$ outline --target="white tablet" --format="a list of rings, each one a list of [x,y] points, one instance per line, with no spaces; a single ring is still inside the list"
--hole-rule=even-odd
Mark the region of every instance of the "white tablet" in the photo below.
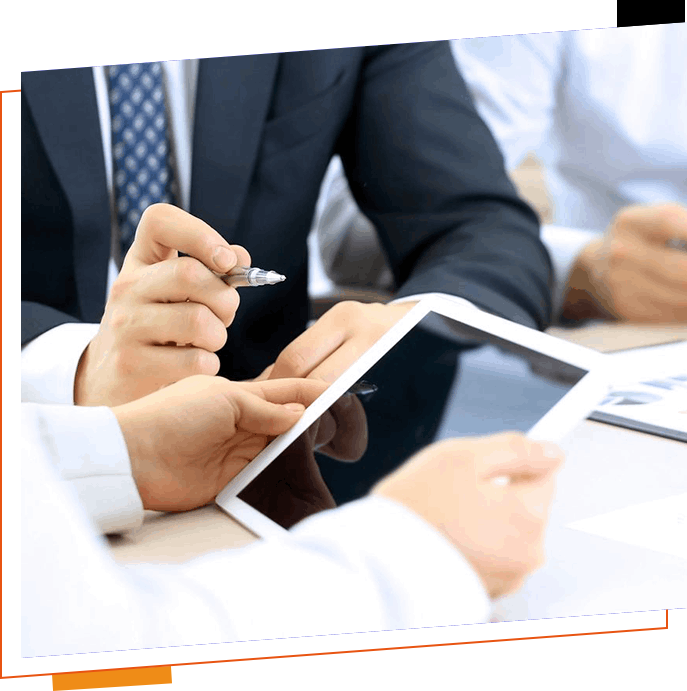
[[[413,359],[412,339],[406,337],[413,329],[426,329],[472,349],[479,346],[494,348],[506,355],[500,365],[484,372],[494,404],[473,409],[475,371],[472,372],[473,394],[462,386],[460,365],[447,404],[464,421],[474,420],[458,436],[485,434],[517,429],[533,439],[558,442],[592,411],[608,392],[609,375],[606,356],[598,352],[545,334],[482,311],[465,300],[432,295],[423,298],[354,363],[309,407],[294,428],[275,439],[223,489],[216,499],[218,505],[257,536],[265,538],[280,535],[303,515],[304,505],[308,507],[305,515],[334,506],[317,468],[314,451],[345,461],[354,461],[362,455],[372,430],[368,430],[365,406],[374,397],[376,406],[384,402],[385,382],[380,379],[382,370],[387,378],[389,369],[380,367],[381,361],[391,353],[414,366],[423,367]],[[289,483],[297,490],[299,506],[295,507],[280,499]],[[498,407],[501,400],[508,400],[519,409],[518,422]],[[532,380],[542,382],[539,388],[532,388]]]

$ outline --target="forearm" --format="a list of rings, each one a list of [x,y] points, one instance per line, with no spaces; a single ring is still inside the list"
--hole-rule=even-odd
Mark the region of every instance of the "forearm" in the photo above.
[[[377,52],[363,81],[360,109],[342,136],[341,156],[351,188],[362,212],[375,224],[392,268],[400,296],[428,292],[444,292],[462,297],[487,310],[535,328],[544,328],[551,320],[549,259],[539,237],[538,217],[518,196],[505,171],[500,151],[484,122],[479,117],[446,44],[434,44],[422,48],[406,47]],[[398,101],[398,93],[406,93],[408,83],[422,84],[406,102],[405,118],[398,118],[379,105]],[[372,145],[376,155],[368,154]]]
[[[436,238],[417,258],[411,274],[398,291],[398,297],[425,292],[443,292],[466,299],[481,309],[532,328],[543,329],[550,323],[552,311],[551,300],[551,268],[548,253],[536,234],[536,227],[526,214],[489,202],[473,205],[462,214],[454,229]]]

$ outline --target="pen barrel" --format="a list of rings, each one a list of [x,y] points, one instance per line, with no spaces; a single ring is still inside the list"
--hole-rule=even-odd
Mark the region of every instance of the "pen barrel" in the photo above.
[[[243,267],[236,267],[225,274],[214,271],[212,272],[221,279],[228,285],[232,287],[247,287],[255,284],[249,282],[247,276],[248,269]]]
[[[665,242],[665,246],[669,248],[684,252],[687,252],[687,239],[675,238],[671,238]]]
[[[232,287],[250,287],[266,285],[273,285],[284,280],[284,277],[272,271],[268,271],[255,267],[236,267],[225,274],[214,273],[218,276],[228,285]]]
[[[220,278],[228,285],[235,288],[242,287],[249,287],[257,285],[256,283],[250,282],[246,276],[242,275],[221,275]]]

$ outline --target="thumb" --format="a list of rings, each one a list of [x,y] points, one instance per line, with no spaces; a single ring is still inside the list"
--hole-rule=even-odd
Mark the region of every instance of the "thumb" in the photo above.
[[[263,370],[262,373],[252,380],[256,382],[268,380],[270,377],[272,370],[274,366],[274,363],[272,363]]]
[[[220,234],[200,219],[172,205],[159,203],[152,205],[145,210],[138,225],[134,242],[125,259],[123,269],[142,265],[149,265],[175,257],[178,251],[195,258],[211,269],[225,273],[235,266],[240,260],[248,266],[251,262],[247,252],[241,247],[241,258],[237,253],[237,248],[231,247]]]
[[[234,398],[233,402],[237,409],[236,422],[236,428],[250,433],[271,436],[276,436],[287,431],[296,424],[301,417],[305,409],[304,405],[292,402],[280,404],[270,402],[245,390],[241,390]]]
[[[564,452],[553,443],[534,441],[519,433],[506,432],[486,437],[473,439],[474,444],[473,453],[480,473],[484,479],[492,479],[507,476],[513,481],[531,481],[548,476],[560,469],[564,458]]]

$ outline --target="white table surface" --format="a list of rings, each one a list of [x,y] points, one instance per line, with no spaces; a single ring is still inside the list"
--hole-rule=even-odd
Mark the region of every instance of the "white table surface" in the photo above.
[[[547,562],[542,569],[530,577],[520,592],[496,603],[497,618],[504,621],[594,614],[683,608],[687,607],[687,560],[565,527],[571,522],[596,516],[642,503],[687,493],[687,444],[599,423],[586,421],[572,432],[561,446],[566,450],[566,463],[560,474],[547,537]]]

